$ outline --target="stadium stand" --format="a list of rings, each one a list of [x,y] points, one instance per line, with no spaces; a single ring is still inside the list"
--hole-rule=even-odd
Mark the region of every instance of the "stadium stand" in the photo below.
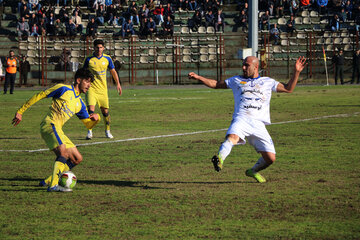
[[[127,11],[128,6],[122,6],[116,14],[120,17],[116,20],[105,17],[106,21],[95,28],[97,32],[95,37],[104,39],[106,43],[106,53],[121,59],[123,66],[120,72],[121,79],[128,79],[128,83],[155,84],[154,68],[159,71],[159,82],[164,83],[193,83],[186,76],[189,71],[198,71],[199,67],[217,79],[223,79],[241,72],[241,59],[239,59],[239,50],[247,47],[247,30],[232,27],[237,23],[237,17],[240,11],[238,1],[232,0],[223,3],[220,7],[225,15],[225,27],[224,32],[216,32],[213,26],[202,25],[196,31],[190,30],[188,23],[195,11],[187,9],[178,9],[174,6],[173,16],[174,34],[170,37],[159,34],[152,37],[145,37],[140,34],[143,26],[139,24],[134,24],[135,35],[123,38],[121,36],[123,18],[128,18]],[[270,25],[277,23],[281,30],[280,39],[280,46],[272,45],[267,30],[259,31],[259,51],[265,54],[267,61],[266,73],[277,78],[283,79],[289,76],[288,62],[301,54],[311,58],[312,69],[307,72],[307,79],[323,77],[323,67],[315,68],[323,65],[323,58],[322,47],[328,52],[327,57],[331,59],[334,49],[343,48],[348,59],[352,56],[352,51],[358,47],[359,38],[355,28],[355,19],[342,20],[339,32],[332,32],[329,27],[330,20],[336,10],[329,9],[328,14],[319,14],[316,8],[310,6],[299,11],[295,18],[297,32],[293,34],[287,33],[285,26],[291,12],[286,8],[283,16],[277,16],[273,12],[270,17]],[[60,71],[56,68],[57,58],[65,46],[71,49],[71,61],[81,64],[86,56],[92,53],[92,42],[94,38],[89,32],[90,19],[98,17],[93,9],[88,9],[86,1],[80,1],[81,20],[83,27],[82,31],[73,36],[61,36],[60,31],[56,36],[47,34],[37,37],[30,36],[25,39],[18,39],[16,27],[20,14],[17,8],[12,1],[5,1],[2,8],[0,36],[0,49],[2,58],[8,55],[9,48],[17,49],[19,54],[26,54],[33,65],[38,64],[41,68],[32,68],[28,81],[34,85],[41,84],[47,85],[53,82],[68,81],[73,77],[71,72]],[[76,7],[70,5],[63,7],[53,6],[55,15],[60,18],[65,10],[71,16]],[[145,72],[134,79],[132,69]],[[162,29],[161,24],[157,24],[157,32],[161,33]],[[44,75],[38,71],[46,71],[46,79],[42,79]],[[143,5],[144,1],[137,1],[138,6]],[[259,16],[267,9],[260,9]],[[161,1],[156,1],[157,8]],[[177,73],[174,81],[173,72]]]

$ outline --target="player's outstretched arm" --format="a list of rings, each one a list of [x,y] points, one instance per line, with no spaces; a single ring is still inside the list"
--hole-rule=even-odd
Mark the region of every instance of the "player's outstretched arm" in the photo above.
[[[21,114],[17,112],[14,117],[12,121],[12,123],[14,127],[18,125],[22,120],[22,114]]]
[[[216,89],[221,88],[226,89],[227,87],[226,83],[223,81],[219,81],[219,82],[215,80],[206,78],[199,75],[193,72],[190,72],[188,75],[189,78],[195,79],[202,82],[202,83],[208,87]]]
[[[307,64],[306,60],[308,59],[304,58],[306,57],[300,56],[295,63],[294,68],[294,72],[292,77],[288,83],[286,84],[279,83],[277,87],[277,92],[282,92],[289,93],[293,92],[294,89],[298,81],[299,76]]]

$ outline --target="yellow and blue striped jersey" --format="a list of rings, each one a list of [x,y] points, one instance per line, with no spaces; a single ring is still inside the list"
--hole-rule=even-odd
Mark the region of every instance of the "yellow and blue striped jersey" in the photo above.
[[[93,55],[86,58],[83,67],[89,69],[92,73],[94,76],[94,81],[91,86],[91,88],[98,90],[107,90],[107,85],[106,72],[109,67],[110,70],[115,68],[112,60],[110,56],[106,54],[103,54],[100,58],[96,57],[93,53]]]
[[[48,113],[45,117],[43,121],[49,122],[55,125],[62,127],[72,116],[76,114],[79,119],[84,120],[89,118],[89,114],[83,101],[80,96],[79,92],[75,90],[73,85],[58,84],[48,89],[43,91],[42,91],[30,98],[17,112],[23,114],[29,107],[37,102],[42,99],[52,97],[53,99]]]

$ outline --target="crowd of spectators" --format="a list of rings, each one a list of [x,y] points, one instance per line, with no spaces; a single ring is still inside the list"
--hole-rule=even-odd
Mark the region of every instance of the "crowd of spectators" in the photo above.
[[[192,17],[188,19],[188,27],[193,31],[197,31],[200,26],[204,26],[207,27],[212,26],[216,31],[220,31],[220,27],[224,33],[225,27],[225,15],[222,11],[221,6],[223,1],[213,0],[191,0],[186,2],[180,5],[181,9],[186,10],[190,10],[195,11]]]
[[[22,0],[16,3],[16,10],[20,16],[17,26],[17,33],[19,37],[47,35],[52,36],[66,36],[73,37],[77,35],[84,35],[93,37],[97,34],[99,26],[110,25],[120,28],[114,35],[125,37],[136,34],[144,38],[156,36],[172,36],[174,31],[175,11],[194,11],[193,16],[187,20],[189,28],[195,31],[201,26],[214,27],[215,31],[225,31],[225,16],[221,9],[223,2],[219,0],[162,0],[158,1],[150,0],[139,6],[138,1],[118,0],[82,0],[93,14],[85,16],[88,25],[84,28],[83,15],[80,7],[70,8],[65,7],[71,1],[63,0]],[[270,23],[271,18],[279,18],[285,15],[298,16],[303,9],[319,11],[319,15],[329,17],[329,29],[337,31],[341,28],[341,24],[349,20],[355,21],[357,31],[360,27],[360,0],[259,0],[259,12],[264,12],[259,18],[259,30],[270,30],[274,27]],[[233,32],[240,28],[245,32],[248,28],[248,2],[243,0],[235,0],[239,13],[234,19]],[[292,32],[296,29],[289,16],[286,31]],[[55,14],[55,5],[61,9]]]
[[[17,5],[17,10],[20,16],[17,26],[17,31],[19,38],[25,38],[29,36],[38,36],[42,35],[53,36],[64,36],[73,37],[77,35],[83,35],[95,37],[98,32],[98,26],[110,25],[115,27],[119,27],[120,31],[114,33],[114,35],[125,37],[136,34],[145,37],[158,35],[167,36],[172,36],[174,31],[175,11],[181,9],[192,9],[197,7],[196,0],[187,1],[177,0],[171,1],[161,0],[161,4],[157,6],[153,0],[146,0],[142,6],[137,6],[137,1],[117,0],[86,0],[86,4],[92,14],[88,15],[87,22],[86,31],[84,31],[83,14],[80,7],[70,8],[66,8],[66,0],[53,2],[53,4],[49,4],[49,1],[29,0],[21,0]],[[55,3],[61,9],[55,15]],[[138,31],[135,30],[134,25],[139,25]]]

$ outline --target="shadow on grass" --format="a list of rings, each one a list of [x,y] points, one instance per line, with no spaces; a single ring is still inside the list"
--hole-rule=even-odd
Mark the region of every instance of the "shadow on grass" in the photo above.
[[[77,183],[84,184],[106,185],[111,186],[126,187],[130,187],[148,189],[171,189],[173,188],[155,187],[147,186],[145,182],[129,181],[106,180],[105,180],[82,180]],[[20,181],[35,182],[33,186],[38,186],[38,184],[42,179],[38,179],[21,177],[18,177],[14,178],[0,178],[0,182],[1,180],[13,182]],[[14,190],[2,189],[4,190],[0,190],[1,191],[37,191],[37,189],[21,190],[18,189]],[[16,184],[12,184],[9,186],[23,186],[25,185]],[[44,188],[39,186],[39,190],[43,190]],[[5,185],[4,185],[0,184],[0,186],[7,186]]]
[[[108,180],[79,180],[78,183],[81,184],[104,185],[108,186],[127,187],[147,189],[176,189],[171,187],[158,187],[148,186],[148,184],[189,184],[210,185],[220,185],[224,184],[245,183],[247,184],[252,183],[256,183],[251,181],[223,181],[219,182],[201,181],[130,181]],[[0,178],[0,180],[13,182],[20,181],[34,182],[34,186],[38,186],[38,183],[44,179],[34,178],[17,177],[15,178]],[[38,189],[28,189],[24,190],[24,189],[20,190],[18,189],[14,190],[4,189],[0,191],[34,191],[43,190],[43,187],[39,187]],[[25,186],[18,184],[11,184],[11,186]],[[5,184],[1,186],[6,186]]]

